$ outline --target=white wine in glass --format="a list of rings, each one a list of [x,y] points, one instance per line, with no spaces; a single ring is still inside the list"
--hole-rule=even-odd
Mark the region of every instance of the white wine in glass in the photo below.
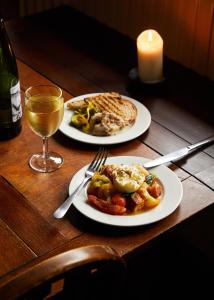
[[[62,95],[62,91],[59,87],[50,85],[39,85],[37,86],[33,86],[28,88],[25,93],[25,116],[27,120],[29,125],[33,132],[42,137],[43,141],[43,151],[35,154],[30,158],[29,163],[32,169],[41,172],[51,172],[57,169],[62,165],[63,161],[62,156],[54,152],[48,152],[48,137],[52,136],[58,129],[63,118],[64,110],[64,103]]]

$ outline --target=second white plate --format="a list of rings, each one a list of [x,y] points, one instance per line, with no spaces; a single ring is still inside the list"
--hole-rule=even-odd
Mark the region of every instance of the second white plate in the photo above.
[[[145,132],[149,128],[151,121],[151,117],[150,113],[146,107],[142,104],[134,99],[126,96],[121,96],[130,101],[136,106],[137,110],[137,117],[135,122],[132,126],[128,128],[123,130],[117,134],[112,136],[95,136],[87,134],[68,124],[70,123],[73,112],[67,109],[67,103],[77,101],[89,97],[101,94],[102,93],[93,93],[79,96],[71,99],[66,102],[64,106],[64,117],[62,122],[59,128],[59,130],[67,136],[75,140],[86,143],[92,144],[103,145],[107,145],[116,144],[124,142],[129,141],[139,136]]]

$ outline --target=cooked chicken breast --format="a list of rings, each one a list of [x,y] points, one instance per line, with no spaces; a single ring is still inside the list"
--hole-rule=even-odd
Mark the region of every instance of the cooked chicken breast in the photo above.
[[[123,119],[119,116],[118,116],[114,113],[103,112],[101,113],[97,113],[92,117],[92,121],[94,122],[93,132],[92,133],[93,135],[104,136],[108,136],[116,134],[117,132],[126,126],[126,125]]]

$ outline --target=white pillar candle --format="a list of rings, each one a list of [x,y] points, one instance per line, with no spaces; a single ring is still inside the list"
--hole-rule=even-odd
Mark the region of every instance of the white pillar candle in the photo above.
[[[163,56],[163,41],[161,37],[158,33],[157,31],[150,29],[145,31],[144,31],[138,36],[137,41],[138,64],[138,70],[139,76],[141,81],[146,82],[154,82],[162,80],[163,76],[162,74]]]

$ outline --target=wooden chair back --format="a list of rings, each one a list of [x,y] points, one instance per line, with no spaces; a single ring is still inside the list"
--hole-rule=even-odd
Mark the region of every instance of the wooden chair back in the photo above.
[[[0,300],[25,299],[63,299],[82,300],[119,299],[123,290],[123,285],[125,277],[125,264],[121,257],[111,247],[98,245],[88,246],[73,249],[43,260],[30,266],[25,266],[23,270],[17,271],[13,277],[12,273],[7,280],[0,283]]]

